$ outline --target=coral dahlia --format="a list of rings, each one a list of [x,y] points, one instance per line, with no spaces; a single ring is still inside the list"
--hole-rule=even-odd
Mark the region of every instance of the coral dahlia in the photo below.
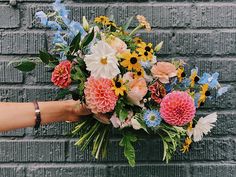
[[[112,89],[113,85],[111,80],[109,79],[102,78],[96,79],[93,77],[89,77],[86,83],[85,84],[85,89],[84,91],[86,100],[86,104],[87,104],[89,109],[91,109],[93,113],[105,113],[110,112],[113,110],[114,110],[118,98],[115,94],[115,93]]]
[[[194,101],[191,96],[189,96],[187,92],[179,91],[173,91],[165,96],[162,100],[160,107],[160,110],[161,116],[164,120],[167,123],[171,125],[180,126],[182,126],[186,124],[191,121],[194,118],[196,111],[194,104]]]

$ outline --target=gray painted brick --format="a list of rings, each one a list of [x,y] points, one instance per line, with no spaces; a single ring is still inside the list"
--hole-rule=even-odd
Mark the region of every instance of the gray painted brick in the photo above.
[[[23,100],[23,90],[22,88],[10,87],[1,87],[0,90],[0,101],[5,102],[10,102],[8,101],[15,102],[22,102]]]
[[[0,162],[57,162],[64,161],[65,159],[65,141],[63,140],[26,140],[20,139],[22,140],[0,140]]]
[[[0,137],[19,137],[24,136],[25,132],[25,130],[23,129],[18,129],[16,130],[4,132],[0,132]]]
[[[32,101],[36,99],[42,101],[50,100],[54,100],[56,96],[57,90],[56,88],[52,88],[34,87],[32,88],[26,88],[25,91],[24,101]]]
[[[4,54],[38,54],[40,49],[41,51],[43,48],[44,50],[46,41],[45,40],[45,33],[41,32],[6,32],[2,33],[2,42],[1,40],[2,45],[2,49],[1,53]]]
[[[236,165],[234,164],[216,164],[212,163],[214,164],[195,164],[191,165],[191,170],[190,168],[191,176],[192,177],[214,177],[223,177],[221,176],[230,177],[235,177],[236,175]]]
[[[139,177],[183,177],[187,176],[187,170],[188,166],[186,165],[174,164],[162,165],[152,164],[148,164],[146,165],[137,165],[136,167],[132,168],[126,165],[115,165],[110,167],[110,174],[112,174],[108,177],[134,177],[132,176]]]
[[[23,76],[22,72],[21,72],[14,68],[13,67],[12,65],[8,66],[9,61],[1,61],[1,57],[0,59],[0,83],[22,83],[23,81]]]
[[[56,166],[49,165],[33,166],[29,166],[27,170],[27,174],[26,177],[70,177],[103,177],[107,176],[107,170],[105,165],[98,165],[94,166],[90,165],[86,165],[80,164],[72,165],[66,164],[68,165],[54,165]]]
[[[14,8],[8,5],[0,5],[0,29],[3,28],[15,28],[20,26],[20,16],[19,9]]]
[[[21,166],[13,165],[1,165],[0,168],[0,173],[1,177],[24,177],[25,175],[25,168]]]
[[[198,143],[194,143],[190,152],[185,154],[177,150],[175,157],[174,155],[173,161],[191,161],[200,160],[202,161],[207,160],[211,161],[218,160],[229,160],[230,158],[229,149],[232,149],[232,144],[230,140],[225,140],[214,138],[216,139],[205,139]],[[81,152],[79,148],[74,145],[75,141],[71,141],[69,145],[69,155],[67,160],[71,162],[97,162],[95,163],[102,162],[126,162],[123,153],[123,149],[118,145],[119,141],[113,140],[109,144],[108,149],[108,153],[107,158],[103,159],[96,160],[92,157],[91,152],[91,147],[83,152]],[[151,137],[146,137],[144,140],[140,141],[136,144],[136,162],[162,162],[163,152],[163,148],[162,141],[156,139],[152,140]]]
[[[235,4],[222,4],[224,3],[219,4],[215,3],[207,4],[208,5],[201,3],[203,4],[196,4],[198,5],[192,7],[191,12],[192,10],[191,16],[191,20],[192,22],[191,27],[205,27],[203,28],[211,27],[215,27],[219,28],[224,27],[236,27],[236,23],[235,19],[236,15],[236,8]]]

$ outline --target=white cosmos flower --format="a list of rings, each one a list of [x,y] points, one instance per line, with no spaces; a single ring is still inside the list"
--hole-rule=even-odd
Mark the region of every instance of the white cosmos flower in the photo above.
[[[210,114],[203,118],[203,117],[200,118],[195,126],[192,131],[193,137],[194,142],[200,141],[203,137],[203,134],[206,135],[210,132],[210,130],[216,125],[214,124],[217,120],[217,113],[215,112],[211,114]]]
[[[87,68],[88,71],[91,71],[91,76],[95,77],[96,78],[106,78],[111,79],[113,78],[120,73],[120,71],[118,67],[118,62],[116,56],[115,57],[116,52],[113,48],[109,46],[110,45],[103,41],[98,41],[96,44],[91,47],[91,55],[85,55],[85,58],[84,58]]]

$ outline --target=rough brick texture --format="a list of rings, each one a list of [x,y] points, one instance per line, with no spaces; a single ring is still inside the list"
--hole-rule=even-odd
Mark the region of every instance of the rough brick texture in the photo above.
[[[90,20],[99,15],[113,15],[118,24],[122,24],[130,17],[139,14],[145,15],[150,22],[153,29],[152,33],[141,32],[141,36],[155,44],[164,40],[163,48],[159,53],[158,60],[175,58],[185,60],[191,67],[197,66],[201,74],[205,71],[209,72],[216,71],[220,73],[220,80],[223,84],[232,84],[232,89],[228,94],[219,98],[213,92],[211,101],[198,113],[198,117],[213,111],[218,111],[218,123],[211,133],[201,142],[193,145],[191,152],[187,154],[177,153],[169,164],[162,163],[162,144],[159,138],[150,138],[142,140],[136,145],[137,151],[137,166],[133,168],[129,167],[123,155],[123,150],[119,148],[117,139],[120,135],[118,131],[113,131],[113,137],[109,145],[107,158],[98,161],[91,157],[91,149],[82,152],[75,145],[76,137],[72,139],[67,136],[75,124],[61,123],[56,123],[49,125],[41,126],[37,134],[32,128],[22,129],[0,133],[0,177],[62,177],[66,176],[75,177],[206,177],[236,177],[236,171],[236,61],[236,4],[231,0],[207,0],[203,1],[183,0],[66,0],[65,2],[71,13],[71,19],[80,20],[84,14]],[[36,57],[40,49],[50,49],[52,32],[43,28],[34,18],[35,12],[42,10],[49,11],[52,7],[53,0],[17,0],[15,6],[10,5],[9,0],[0,0],[0,101],[28,102],[36,99],[41,100],[54,100],[58,90],[50,82],[51,75],[43,65],[38,65],[34,71],[29,73],[22,73],[13,68],[8,62],[26,57]],[[131,27],[135,26],[138,22],[132,22]],[[10,3],[14,5],[14,1]]]

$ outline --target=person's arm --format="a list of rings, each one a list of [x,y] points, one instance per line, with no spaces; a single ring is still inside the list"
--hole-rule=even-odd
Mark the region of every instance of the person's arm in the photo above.
[[[41,114],[41,124],[48,124],[53,122],[72,121],[78,121],[81,115],[88,115],[92,113],[83,105],[81,105],[79,101],[69,100],[67,101],[54,101],[42,102],[38,102]],[[5,103],[1,102],[0,105],[0,132],[3,131],[7,131],[19,128],[32,127],[35,125],[35,109],[33,103]]]

